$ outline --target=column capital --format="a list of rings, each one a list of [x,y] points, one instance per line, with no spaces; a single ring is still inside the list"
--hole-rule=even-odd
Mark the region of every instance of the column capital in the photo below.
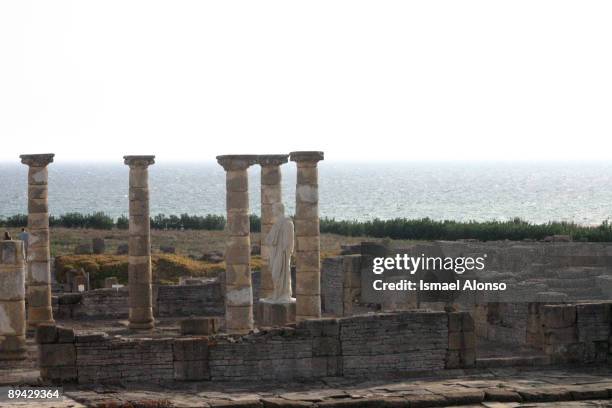
[[[258,164],[261,166],[279,166],[283,164],[288,162],[289,154],[268,154],[264,155],[258,155]]]
[[[290,160],[296,162],[315,162],[315,163],[319,161],[324,160],[324,153],[321,151],[295,151],[290,153]]]
[[[216,157],[217,161],[226,171],[235,170],[245,170],[252,165],[258,162],[258,155],[221,155]]]
[[[43,167],[53,162],[54,158],[54,153],[47,153],[45,154],[24,154],[20,155],[21,161],[24,164],[29,165],[27,166]]]
[[[124,164],[128,165],[131,167],[147,167],[155,163],[155,155],[125,155],[124,158]]]

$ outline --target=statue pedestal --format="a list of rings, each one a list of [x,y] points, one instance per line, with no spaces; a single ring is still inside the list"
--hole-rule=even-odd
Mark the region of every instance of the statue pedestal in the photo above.
[[[275,302],[264,299],[260,299],[257,305],[256,311],[257,321],[258,325],[264,327],[281,327],[291,323],[295,323],[296,319],[296,304],[295,300],[288,302]]]

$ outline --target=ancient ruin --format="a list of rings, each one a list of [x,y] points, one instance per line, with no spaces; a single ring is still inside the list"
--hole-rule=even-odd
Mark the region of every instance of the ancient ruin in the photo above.
[[[318,162],[324,159],[323,152],[304,151],[287,154],[217,156],[225,172],[227,215],[223,271],[208,277],[181,276],[178,284],[153,280],[150,224],[148,167],[154,163],[154,156],[124,156],[124,163],[129,166],[129,246],[116,249],[128,262],[127,288],[114,276],[105,275],[96,284],[81,270],[69,271],[61,282],[52,282],[50,271],[49,216],[47,205],[47,167],[54,155],[24,155],[21,160],[28,165],[28,228],[31,234],[26,265],[22,241],[0,240],[0,359],[9,364],[0,371],[8,383],[41,382],[62,385],[70,397],[87,404],[111,404],[121,400],[132,406],[146,406],[148,400],[130,393],[131,384],[160,384],[167,388],[146,394],[178,406],[322,407],[327,406],[439,406],[487,403],[608,399],[612,384],[612,244],[567,242],[418,242],[401,244],[378,240],[342,246],[342,252],[322,257],[319,219]],[[460,282],[503,280],[514,287],[510,294],[448,294],[376,290],[376,279],[397,285],[409,275],[392,268],[381,275],[373,273],[375,258],[400,256],[462,258],[485,254],[488,268],[450,276]],[[261,165],[261,269],[252,268],[252,257],[248,170],[253,164]],[[281,167],[291,160],[297,168],[295,216],[283,215]],[[444,282],[450,277],[436,267],[422,276],[433,282]],[[104,253],[105,242],[99,238],[84,254]],[[174,248],[159,248],[163,253],[174,254]],[[405,377],[421,376],[415,384]],[[37,331],[26,332],[26,323]]]

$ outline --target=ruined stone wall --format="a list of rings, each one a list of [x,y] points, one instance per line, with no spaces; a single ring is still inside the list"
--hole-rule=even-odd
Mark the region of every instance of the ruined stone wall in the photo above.
[[[224,314],[223,297],[220,284],[216,282],[211,282],[199,285],[168,285],[156,287],[154,291],[153,306],[156,317],[207,316],[219,316]],[[128,315],[128,288],[98,289],[81,293],[71,293],[58,295],[56,304],[54,301],[54,313],[58,318],[69,319],[125,319]]]
[[[318,378],[335,376],[374,378],[450,368],[472,367],[474,363],[473,356],[474,333],[468,313],[423,312],[415,311],[358,316],[338,319],[327,318],[302,321],[295,327],[280,328],[242,336],[219,335],[208,337],[150,338],[125,338],[109,337],[103,334],[74,334],[71,329],[45,326],[36,333],[45,370],[41,371],[44,380],[57,383],[70,382],[84,383],[122,381],[210,380],[215,381],[281,381]]]
[[[344,375],[350,377],[358,376],[365,377],[410,371],[433,370],[445,368],[445,361],[448,345],[448,322],[446,313],[410,312],[412,313],[384,314],[379,315],[374,319],[367,315],[342,320],[340,336],[341,340],[343,369]]]
[[[551,305],[537,304],[530,304],[530,321],[528,337],[529,344],[543,350],[553,363],[599,363],[610,361],[609,351],[611,330],[611,318],[612,302],[600,302],[598,303],[566,304]]]
[[[343,284],[344,282],[342,265],[343,261],[343,257],[330,257],[332,258],[327,258],[322,261],[321,288],[321,304],[323,313],[335,316],[344,316],[343,307]]]
[[[157,296],[155,300],[154,307],[157,317],[194,316],[202,315],[211,316],[220,316],[224,314],[222,287],[217,282],[200,285],[181,285],[157,286]]]

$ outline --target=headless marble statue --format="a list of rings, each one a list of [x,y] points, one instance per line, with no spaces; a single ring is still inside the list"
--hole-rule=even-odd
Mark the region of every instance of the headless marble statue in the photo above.
[[[274,303],[282,303],[295,302],[295,298],[292,297],[291,280],[291,273],[290,262],[294,247],[294,225],[292,219],[284,214],[284,204],[275,204],[273,208],[273,214],[276,220],[265,239],[265,243],[269,248],[269,269],[270,267],[274,288],[273,293],[266,301]]]

